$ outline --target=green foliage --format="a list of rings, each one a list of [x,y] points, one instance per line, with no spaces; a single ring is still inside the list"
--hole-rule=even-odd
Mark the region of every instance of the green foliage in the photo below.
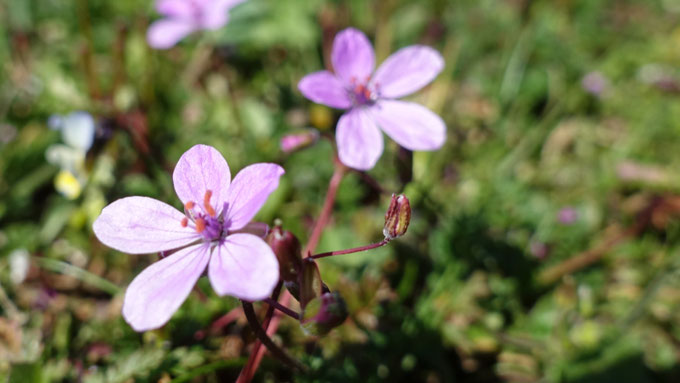
[[[0,5],[0,380],[11,382],[233,382],[248,358],[253,337],[242,317],[214,329],[210,325],[239,305],[235,299],[217,297],[205,277],[165,328],[137,335],[120,316],[124,289],[156,256],[129,256],[104,247],[93,235],[91,225],[106,204],[131,194],[154,197],[179,207],[172,185],[172,170],[181,153],[196,143],[212,144],[228,159],[233,174],[252,162],[282,163],[287,173],[256,219],[269,223],[278,218],[305,243],[320,211],[333,169],[333,145],[325,139],[299,153],[283,154],[278,146],[281,136],[311,127],[330,136],[340,113],[308,102],[296,88],[303,75],[324,68],[334,32],[350,25],[361,29],[374,41],[379,61],[400,47],[418,43],[434,46],[446,59],[446,67],[434,83],[409,99],[427,105],[448,123],[448,140],[440,151],[407,155],[389,140],[377,166],[366,174],[350,172],[341,183],[331,222],[320,239],[319,253],[381,241],[383,218],[392,192],[403,192],[411,200],[412,216],[408,234],[375,251],[319,259],[322,280],[345,299],[350,318],[321,338],[308,335],[296,320],[284,318],[275,340],[312,369],[309,374],[296,374],[266,356],[255,381],[344,382],[675,382],[680,380],[680,206],[680,155],[680,30],[677,25],[680,10],[674,1],[539,0],[535,1],[251,0],[235,9],[226,28],[193,34],[168,51],[153,51],[144,41],[148,24],[157,17],[151,1],[69,1],[7,0]],[[46,161],[46,151],[62,138],[46,125],[50,115],[86,110],[98,121],[97,138],[83,162],[89,178],[79,197],[70,201],[54,189],[58,168]],[[606,80],[601,93],[589,93],[582,82],[593,71]],[[565,208],[576,215],[570,222],[560,220]]]

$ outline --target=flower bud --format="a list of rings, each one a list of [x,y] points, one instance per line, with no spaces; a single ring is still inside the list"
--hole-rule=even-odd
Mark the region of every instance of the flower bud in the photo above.
[[[303,330],[310,335],[324,335],[334,328],[340,325],[344,322],[348,315],[346,304],[339,292],[335,291],[325,293],[321,296],[314,299],[307,304],[302,314],[301,323]]]
[[[296,134],[292,134],[283,136],[280,142],[280,147],[283,152],[288,153],[306,148],[316,143],[319,137],[319,134],[317,130],[308,130],[301,133]]]
[[[296,236],[289,231],[285,230],[279,225],[275,225],[270,231],[266,238],[268,243],[277,257],[279,264],[281,280],[285,282],[292,282],[297,283],[302,269],[301,246],[299,241]]]
[[[301,308],[303,308],[312,300],[319,297],[323,294],[330,292],[328,286],[322,281],[319,269],[315,261],[309,257],[302,260],[302,270],[299,276],[299,280],[295,282],[291,281],[283,282],[288,290],[300,303]]]
[[[383,232],[386,240],[391,240],[401,236],[406,233],[410,220],[411,213],[410,204],[407,198],[403,195],[398,195],[392,194],[390,205],[385,215],[385,222]]]

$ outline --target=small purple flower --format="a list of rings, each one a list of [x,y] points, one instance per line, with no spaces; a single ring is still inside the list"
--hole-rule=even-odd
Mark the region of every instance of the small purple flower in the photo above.
[[[579,215],[577,210],[572,207],[564,207],[559,211],[558,216],[558,220],[561,224],[565,225],[569,225],[572,224],[578,220]]]
[[[531,255],[541,260],[546,258],[548,255],[550,250],[548,245],[542,242],[534,241],[530,242],[530,246],[529,250]]]
[[[147,40],[150,46],[157,49],[166,49],[171,47],[191,33],[198,30],[216,30],[224,26],[228,21],[228,11],[245,0],[156,0],[156,10],[167,18],[152,23],[147,32]]]
[[[173,176],[175,191],[184,205],[184,213],[160,201],[151,198],[138,196],[122,198],[105,207],[92,228],[101,242],[119,251],[135,254],[176,251],[148,267],[134,279],[127,289],[123,306],[123,317],[137,332],[153,329],[163,326],[187,297],[198,279],[206,269],[210,282],[218,295],[229,295],[248,301],[260,300],[269,296],[279,279],[279,266],[275,255],[263,239],[253,234],[248,224],[276,188],[284,171],[279,165],[267,163],[253,164],[240,171],[230,184],[230,170],[226,161],[217,150],[210,146],[196,145],[182,155],[175,168]],[[254,231],[261,231],[257,225]]]
[[[287,135],[283,136],[280,142],[280,146],[281,150],[285,153],[290,153],[299,150],[303,149],[312,145],[318,141],[319,137],[319,132],[316,130],[309,130],[301,133]]]
[[[345,165],[362,170],[372,169],[383,151],[383,139],[380,128],[401,146],[411,150],[435,150],[442,146],[446,137],[446,126],[440,117],[419,104],[395,100],[417,91],[432,81],[444,67],[444,61],[440,54],[430,47],[418,45],[402,48],[386,59],[374,73],[375,60],[372,45],[363,33],[353,28],[347,28],[335,36],[331,57],[334,72],[320,71],[305,76],[297,86],[309,100],[335,108],[348,110],[338,121],[336,136],[339,158]]]
[[[581,83],[582,88],[587,92],[593,95],[598,97],[603,95],[605,91],[609,88],[609,83],[606,77],[602,73],[597,71],[593,71],[588,73],[582,78]]]

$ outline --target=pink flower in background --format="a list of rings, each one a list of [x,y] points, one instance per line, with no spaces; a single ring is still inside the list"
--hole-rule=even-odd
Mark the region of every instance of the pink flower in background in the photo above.
[[[444,61],[440,54],[430,47],[418,45],[402,48],[386,59],[374,73],[375,61],[372,45],[363,33],[350,27],[336,35],[331,55],[334,72],[320,71],[305,76],[298,85],[304,96],[313,101],[335,108],[348,110],[338,121],[336,136],[339,158],[345,165],[362,170],[372,169],[383,151],[383,139],[380,129],[402,146],[411,150],[435,150],[442,146],[446,137],[446,126],[440,117],[420,104],[395,100],[417,91],[432,81],[444,67]]]
[[[210,282],[218,295],[229,295],[248,301],[260,300],[269,296],[279,279],[279,265],[274,253],[261,237],[253,233],[257,228],[249,223],[277,186],[284,171],[279,165],[267,163],[253,164],[240,171],[230,184],[230,170],[226,161],[217,150],[210,146],[196,145],[182,155],[175,168],[173,178],[175,191],[184,205],[184,213],[158,200],[139,196],[122,198],[105,207],[92,227],[101,243],[120,251],[135,254],[176,251],[148,267],[134,279],[127,289],[123,306],[123,316],[135,330],[142,331],[157,328],[166,323],[187,297],[198,279],[206,269]]]
[[[303,132],[295,134],[291,134],[283,136],[280,141],[280,146],[281,150],[285,153],[290,153],[294,151],[300,150],[310,146],[317,142],[320,136],[318,130],[310,130]]]
[[[558,220],[561,224],[565,225],[569,225],[574,223],[579,219],[579,214],[577,210],[572,207],[563,207],[558,213]]]
[[[147,31],[147,40],[150,46],[157,49],[166,49],[172,47],[183,38],[195,31],[202,30],[215,30],[224,26],[228,21],[228,11],[246,0],[156,0],[156,10],[166,18],[154,22]]]

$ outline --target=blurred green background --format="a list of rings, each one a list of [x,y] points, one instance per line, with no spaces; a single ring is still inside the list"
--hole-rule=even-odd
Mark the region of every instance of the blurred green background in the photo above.
[[[333,220],[321,239],[320,252],[379,242],[390,192],[406,193],[414,212],[408,234],[379,250],[319,260],[325,282],[347,299],[351,317],[323,339],[307,338],[295,321],[285,318],[275,339],[313,370],[309,375],[297,375],[267,356],[254,380],[265,382],[680,382],[680,141],[680,4],[674,0],[427,0],[252,0],[233,10],[231,23],[218,31],[193,34],[170,51],[153,51],[144,40],[148,24],[158,17],[150,0],[0,0],[0,380],[14,382],[232,382],[247,359],[254,338],[243,318],[205,335],[212,322],[239,304],[235,298],[217,298],[205,279],[164,329],[137,335],[119,315],[125,286],[157,256],[129,256],[104,247],[92,234],[91,224],[105,204],[128,195],[147,195],[178,205],[170,180],[174,164],[183,152],[198,142],[213,145],[224,154],[234,173],[249,163],[271,161],[282,164],[288,173],[257,218],[270,223],[277,217],[304,242],[319,211],[332,170],[332,146],[326,139],[301,152],[286,155],[278,148],[281,136],[311,128],[330,134],[340,113],[308,102],[296,89],[303,75],[323,68],[335,32],[352,25],[364,31],[375,44],[379,62],[400,47],[417,43],[432,45],[446,58],[446,70],[427,88],[411,98],[440,114],[448,125],[448,141],[439,152],[408,154],[389,141],[377,166],[366,175],[350,173],[340,187]],[[64,141],[59,132],[48,127],[49,117],[87,110],[96,120],[95,140],[81,164],[66,179],[46,153]]]

